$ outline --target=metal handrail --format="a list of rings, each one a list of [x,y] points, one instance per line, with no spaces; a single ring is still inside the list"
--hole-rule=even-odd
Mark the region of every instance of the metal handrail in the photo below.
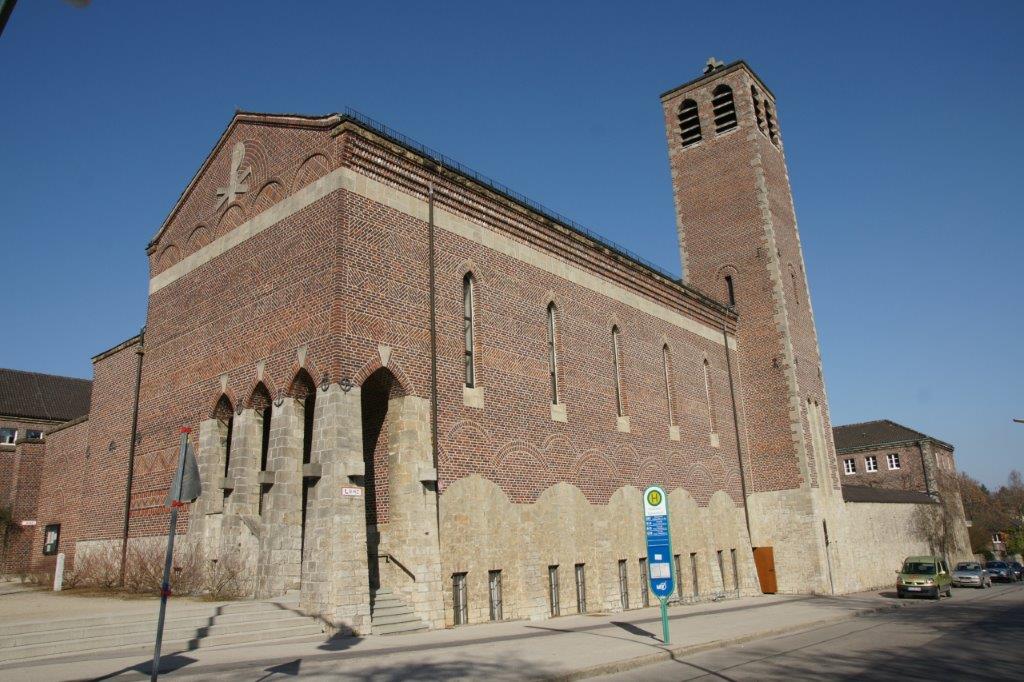
[[[345,107],[344,115],[384,136],[392,139],[426,157],[438,164],[458,173],[469,177],[480,184],[508,198],[577,233],[659,275],[673,282],[682,283],[680,278],[617,243],[602,236],[573,220],[480,173],[449,157],[350,107]]]

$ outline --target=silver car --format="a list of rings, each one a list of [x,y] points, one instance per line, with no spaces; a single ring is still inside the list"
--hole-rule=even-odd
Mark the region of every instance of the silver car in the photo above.
[[[991,587],[992,583],[991,577],[985,567],[978,562],[962,562],[957,564],[951,576],[953,585],[959,587],[963,587],[986,588]]]

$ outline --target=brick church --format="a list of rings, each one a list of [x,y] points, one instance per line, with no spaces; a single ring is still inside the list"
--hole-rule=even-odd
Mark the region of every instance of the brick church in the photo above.
[[[381,593],[410,607],[423,627],[634,608],[649,602],[640,491],[656,482],[668,490],[679,601],[765,592],[846,593],[889,583],[903,556],[929,550],[910,518],[932,503],[844,502],[814,321],[774,95],[746,63],[710,63],[702,76],[661,95],[684,280],[675,279],[557,215],[360,115],[236,114],[147,247],[150,299],[143,333],[96,357],[90,416],[48,433],[36,533],[56,526],[69,565],[95,547],[166,534],[165,494],[176,461],[179,427],[190,426],[203,480],[203,494],[184,514],[179,528],[209,561],[239,561],[256,598],[299,592],[300,606],[332,628],[368,633]],[[41,570],[52,563],[53,552],[30,559]]]

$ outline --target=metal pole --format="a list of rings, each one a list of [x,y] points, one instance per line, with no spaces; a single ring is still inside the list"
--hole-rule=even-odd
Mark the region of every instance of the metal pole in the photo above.
[[[174,544],[178,514],[178,509],[182,506],[180,499],[186,452],[190,428],[182,427],[181,432],[179,449],[178,468],[172,485],[171,506],[171,512],[167,547],[161,589],[161,598],[154,652],[151,670],[151,682],[158,680],[162,641],[168,598],[170,594],[170,572],[172,564]]]
[[[0,34],[1,36],[7,23],[14,9],[17,0],[3,0],[3,2],[0,6]]]
[[[670,639],[669,624],[667,606],[667,597],[659,597],[663,632],[663,643],[666,645],[670,644]]]
[[[135,451],[138,435],[138,424],[140,391],[144,350],[144,343],[145,327],[140,331],[138,347],[136,351],[137,357],[131,433],[128,455],[128,464],[125,494],[124,513],[122,538],[120,572],[118,585],[123,587],[125,582],[127,545],[130,525],[131,492],[133,484]]]

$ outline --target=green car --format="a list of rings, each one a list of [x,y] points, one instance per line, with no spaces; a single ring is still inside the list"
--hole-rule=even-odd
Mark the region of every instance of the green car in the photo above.
[[[952,597],[952,581],[950,572],[944,560],[936,556],[910,556],[905,559],[901,570],[897,571],[898,575],[896,583],[898,597],[902,599],[908,596],[925,596],[938,600],[944,594],[948,597]]]

